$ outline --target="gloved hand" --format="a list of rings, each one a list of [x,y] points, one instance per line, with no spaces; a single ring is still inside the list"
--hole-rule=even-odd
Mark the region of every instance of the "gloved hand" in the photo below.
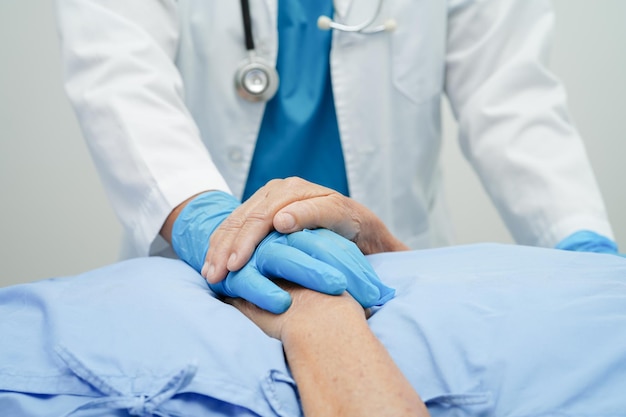
[[[208,285],[218,294],[231,297],[241,297],[266,310],[276,313],[285,312],[291,303],[290,295],[266,277],[277,277],[289,280],[311,289],[329,294],[339,294],[346,290],[364,307],[381,304],[394,296],[394,290],[382,284],[365,258],[355,244],[325,229],[309,230],[286,235],[273,232],[259,245],[252,257],[241,270],[229,273],[224,281]],[[240,204],[235,198],[223,192],[214,191],[200,195],[188,203],[175,221],[172,233],[172,246],[179,257],[198,271],[202,269],[209,244],[209,237],[219,224]]]
[[[617,244],[612,240],[604,236],[598,234],[592,231],[584,230],[574,233],[561,241],[556,245],[556,249],[559,249],[572,251],[589,252],[613,254],[626,257],[626,255],[619,254]]]
[[[346,289],[364,308],[383,304],[394,296],[395,291],[382,283],[367,260],[354,243],[326,229],[316,229],[297,232],[288,235],[272,232],[258,246],[249,262],[240,271],[230,272],[224,280],[210,286],[216,293],[230,297],[241,297],[266,310],[276,313],[281,313],[287,310],[291,302],[289,294],[265,277],[283,278],[310,289],[329,294],[339,295]]]

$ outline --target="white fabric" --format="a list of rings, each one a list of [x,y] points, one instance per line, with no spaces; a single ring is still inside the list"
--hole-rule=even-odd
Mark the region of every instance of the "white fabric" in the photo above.
[[[439,163],[441,94],[447,94],[460,125],[460,141],[465,154],[477,172],[517,242],[550,247],[576,230],[589,229],[612,238],[605,210],[582,143],[567,114],[563,88],[545,66],[554,16],[548,0],[384,0],[378,23],[392,16],[398,23],[395,32],[374,35],[334,32],[331,56],[332,82],[351,196],[374,211],[401,240],[415,248],[443,245],[450,239],[442,195]],[[57,0],[65,65],[67,91],[74,106],[108,194],[126,232],[128,254],[145,255],[164,247],[154,240],[166,216],[182,200],[207,188],[229,191],[241,197],[265,105],[245,102],[237,96],[233,84],[234,71],[245,56],[239,1],[173,0],[138,2],[123,0]],[[276,0],[250,2],[257,52],[274,61],[277,55]],[[379,0],[335,0],[335,20],[357,24],[370,17]]]

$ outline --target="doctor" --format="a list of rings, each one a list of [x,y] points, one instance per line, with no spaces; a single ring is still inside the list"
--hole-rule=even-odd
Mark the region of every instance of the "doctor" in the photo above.
[[[57,0],[67,91],[113,207],[125,229],[125,256],[142,256],[175,251],[214,284],[249,264],[257,244],[275,229],[286,234],[305,228],[326,227],[355,242],[361,252],[368,253],[445,245],[449,240],[448,220],[443,199],[439,158],[441,135],[440,105],[443,94],[449,98],[460,128],[459,142],[518,244],[618,253],[607,216],[582,142],[568,116],[563,87],[545,67],[554,15],[548,0],[361,0],[287,1],[127,0]]]

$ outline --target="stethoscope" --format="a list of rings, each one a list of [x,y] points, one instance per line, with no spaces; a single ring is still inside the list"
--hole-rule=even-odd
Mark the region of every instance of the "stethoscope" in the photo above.
[[[238,66],[235,76],[235,84],[238,94],[243,98],[252,102],[267,101],[274,96],[279,86],[280,81],[275,66],[265,59],[256,54],[252,32],[251,16],[248,0],[241,0],[241,7],[245,41],[245,46],[249,56]],[[345,32],[356,32],[366,34],[372,34],[385,31],[389,32],[395,30],[396,26],[395,20],[389,19],[382,24],[374,27],[370,27],[379,15],[381,10],[383,0],[379,0],[376,10],[371,18],[358,25],[347,25],[336,22],[327,16],[319,16],[317,24],[321,30],[337,30]]]

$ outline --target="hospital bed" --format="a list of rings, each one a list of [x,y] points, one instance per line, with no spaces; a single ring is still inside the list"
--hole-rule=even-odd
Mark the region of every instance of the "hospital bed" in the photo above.
[[[626,416],[626,259],[617,256],[570,252],[509,245],[481,244],[446,248],[372,255],[368,258],[383,281],[397,289],[397,296],[382,307],[375,308],[368,323],[435,416]],[[280,342],[268,337],[232,306],[220,302],[197,273],[181,261],[154,257],[129,260],[72,277],[57,278],[0,289],[0,416],[117,416],[140,415],[175,416],[301,416],[297,390],[284,358]]]

